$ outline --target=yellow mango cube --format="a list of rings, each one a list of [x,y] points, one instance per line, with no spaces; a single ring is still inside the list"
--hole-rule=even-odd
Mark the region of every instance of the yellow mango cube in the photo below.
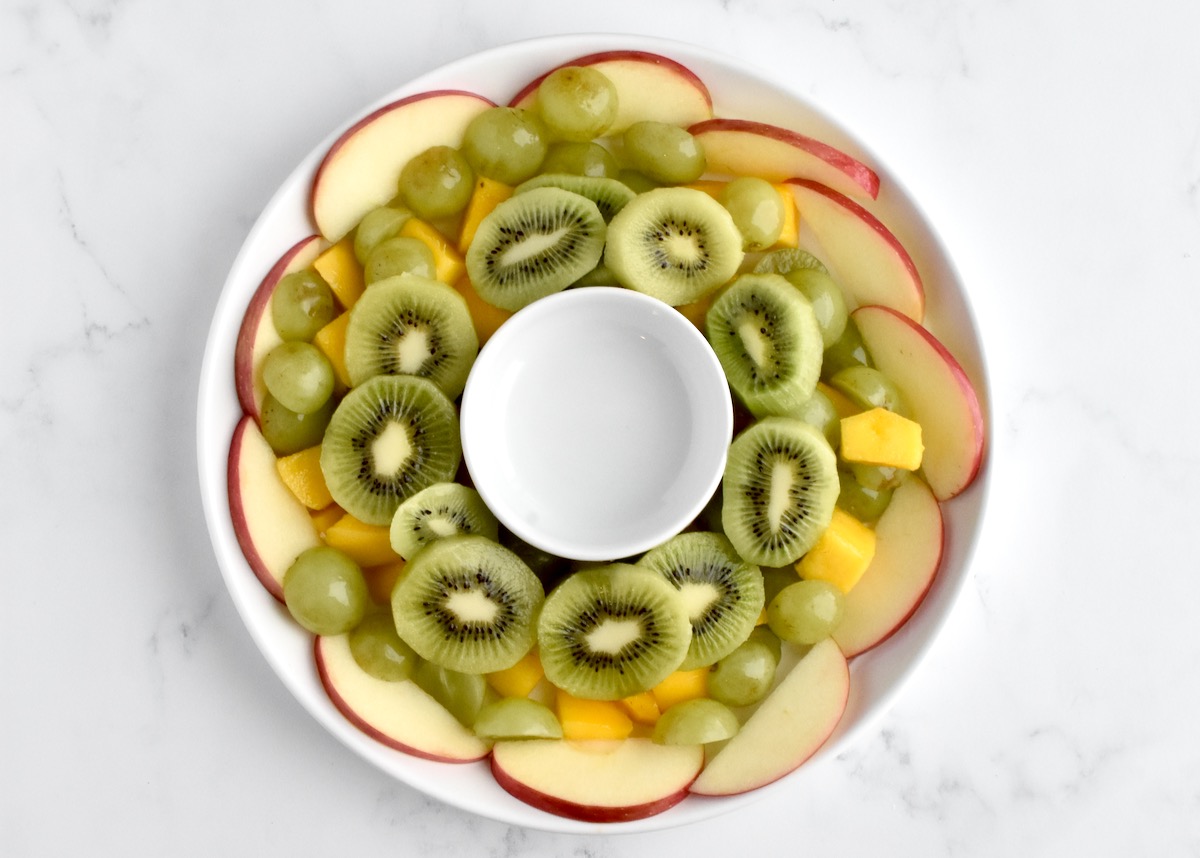
[[[487,302],[479,296],[469,278],[463,277],[453,283],[454,287],[463,297],[466,302],[468,310],[474,324],[480,346],[482,346],[513,313],[495,306]]]
[[[657,702],[652,692],[641,692],[641,693],[624,698],[617,702],[635,723],[646,725],[652,725],[656,723],[661,713]]]
[[[344,387],[350,387],[350,381],[345,361],[346,332],[349,319],[349,312],[343,312],[337,316],[314,335],[313,342],[328,358],[333,368],[336,379]]]
[[[276,459],[277,469],[284,483],[308,510],[320,510],[329,506],[333,500],[328,488],[319,462],[321,449],[319,445]]]
[[[464,214],[457,247],[459,253],[465,255],[476,234],[479,225],[485,217],[493,211],[497,205],[511,197],[514,188],[486,177],[477,176],[473,192]]]
[[[417,239],[425,243],[433,253],[435,261],[435,276],[438,281],[447,284],[454,284],[465,275],[466,268],[462,255],[455,249],[440,231],[428,223],[415,217],[410,217],[399,230],[399,235]]]
[[[349,309],[358,300],[365,288],[363,269],[356,256],[351,238],[344,238],[323,251],[313,262],[313,267],[329,286],[338,300],[345,309]]]
[[[836,586],[844,593],[849,592],[862,577],[874,557],[876,544],[876,536],[873,530],[840,508],[835,507],[830,525],[809,551],[796,563],[795,568],[801,578],[809,580],[823,580]]]
[[[847,461],[893,467],[911,471],[920,467],[924,448],[920,424],[889,410],[878,407],[841,419],[841,456]]]
[[[503,670],[487,674],[486,678],[491,687],[504,697],[527,697],[545,675],[536,648],[533,648],[513,666]]]
[[[784,220],[780,235],[772,248],[797,247],[799,239],[799,218],[794,196],[787,185],[781,184],[775,186],[782,200],[784,209]]]
[[[696,698],[706,697],[708,693],[707,685],[709,670],[708,666],[696,669],[675,671],[651,690],[661,712],[665,711],[677,703]]]
[[[633,722],[617,702],[577,698],[559,689],[556,694],[556,710],[563,729],[563,738],[570,740],[598,740],[627,738],[633,731]]]
[[[374,602],[381,605],[390,605],[392,591],[403,573],[406,563],[403,559],[398,559],[393,562],[363,569],[364,579],[367,585],[368,592]]]
[[[392,563],[400,559],[390,544],[390,527],[367,524],[348,513],[325,530],[325,543],[340,550],[349,556],[362,567],[379,566]]]

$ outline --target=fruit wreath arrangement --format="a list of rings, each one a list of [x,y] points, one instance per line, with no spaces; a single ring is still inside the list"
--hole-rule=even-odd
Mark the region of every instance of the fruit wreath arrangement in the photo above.
[[[333,144],[314,174],[310,198],[314,234],[297,242],[268,272],[246,311],[236,348],[235,380],[244,415],[234,431],[229,454],[229,505],[240,546],[257,578],[314,637],[315,666],[332,702],[358,729],[399,751],[449,763],[488,760],[498,784],[517,798],[552,813],[587,820],[631,820],[660,813],[690,795],[732,795],[770,783],[799,766],[831,736],[847,704],[850,659],[886,640],[916,610],[938,572],[944,539],[941,505],[972,483],[984,454],[983,419],[976,391],[953,356],[922,324],[924,292],[918,269],[894,233],[870,211],[880,180],[865,163],[795,130],[718,116],[699,77],[669,58],[637,51],[584,56],[547,71],[501,106],[467,91],[431,91],[387,105],[354,125]],[[586,564],[548,555],[503,528],[471,485],[458,438],[458,402],[478,350],[510,315],[544,296],[592,284],[638,289],[676,308],[705,333],[725,372],[739,415],[721,486],[697,522],[643,556]]]

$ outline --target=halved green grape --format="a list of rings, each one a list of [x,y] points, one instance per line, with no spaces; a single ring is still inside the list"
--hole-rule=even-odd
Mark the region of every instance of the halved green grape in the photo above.
[[[835,373],[845,368],[855,366],[872,366],[872,361],[853,318],[849,318],[840,339],[824,349],[821,376],[826,382]]]
[[[768,647],[777,663],[782,656],[782,643],[778,636],[765,623],[756,626],[748,638],[748,641],[756,641]]]
[[[822,580],[812,579],[799,581],[781,590],[768,606],[767,613],[769,627],[781,640],[796,644],[811,645],[827,638],[836,628],[841,619],[844,609],[844,597],[838,586]]]
[[[289,455],[320,444],[335,407],[335,401],[332,396],[319,408],[311,414],[303,414],[290,410],[268,392],[264,399],[260,412],[260,424],[263,435],[274,452],[280,456]]]
[[[370,254],[381,241],[397,235],[405,223],[411,216],[411,212],[402,208],[390,206],[381,206],[370,211],[361,219],[354,233],[354,250],[359,263],[365,265]]]
[[[812,268],[799,268],[784,274],[785,278],[799,289],[809,300],[813,307],[821,334],[824,348],[828,349],[842,337],[848,321],[848,310],[842,291],[828,274]]]
[[[620,170],[615,158],[609,150],[594,142],[561,141],[550,145],[540,168],[540,173],[562,173],[600,178],[618,178]]]
[[[462,145],[462,153],[466,160],[477,173],[507,185],[516,185],[536,174],[546,155],[547,145],[545,131],[535,115],[519,108],[492,107],[477,115],[466,128]]]
[[[331,321],[335,314],[334,297],[328,285],[313,269],[307,268],[284,276],[276,286],[271,299],[271,310],[273,324],[280,337],[286,341],[308,341],[323,327]]]
[[[895,487],[884,483],[871,488],[859,482],[851,471],[839,470],[840,490],[837,505],[860,521],[869,523],[878,519],[886,509],[890,502]]]
[[[618,93],[612,81],[600,71],[590,67],[566,66],[554,70],[541,81],[537,93],[538,110],[544,123],[554,136],[560,139],[575,141],[588,141],[604,135],[617,117]]]
[[[780,655],[760,639],[751,638],[744,642],[714,665],[708,676],[708,690],[712,698],[729,706],[747,706],[758,702],[765,697],[773,683]]]
[[[434,220],[458,214],[466,205],[474,189],[474,174],[471,166],[460,152],[449,146],[434,146],[415,156],[402,169],[398,183],[398,191],[405,205],[421,218]]]
[[[305,629],[319,635],[333,635],[345,633],[357,626],[363,617],[370,600],[369,593],[361,570],[355,561],[337,549],[322,545],[304,550],[285,573],[282,585],[285,605],[295,620]]]
[[[677,745],[697,745],[723,741],[732,738],[740,728],[740,723],[735,713],[726,705],[714,699],[706,698],[696,698],[673,705],[660,716],[655,725],[652,736],[653,741],[660,744]]]
[[[364,265],[364,280],[367,285],[398,275],[408,273],[417,275],[431,280],[436,279],[436,262],[433,252],[425,242],[408,236],[396,236],[382,240],[370,253]]]
[[[398,681],[410,678],[418,661],[417,655],[398,635],[390,612],[379,611],[368,615],[350,632],[348,641],[353,658],[364,671],[377,678],[387,681]]]
[[[782,566],[780,567],[761,567],[764,583],[764,605],[768,605],[781,590],[799,580],[797,571],[791,566]]]
[[[663,122],[647,120],[632,124],[622,135],[624,160],[634,169],[646,175],[649,179],[666,184],[683,184],[695,181],[705,172],[706,160],[701,145],[686,129]]]
[[[642,193],[662,186],[662,183],[656,182],[643,173],[634,170],[626,169],[621,169],[616,177],[620,181],[636,193]]]
[[[721,191],[720,202],[729,212],[742,235],[745,249],[753,251],[769,247],[779,239],[784,224],[785,210],[781,196],[775,187],[765,180],[757,177],[743,176],[728,183]]]
[[[463,726],[472,727],[488,696],[488,686],[485,678],[481,675],[463,673],[445,668],[428,661],[420,661],[412,675],[413,681],[448,710]]]
[[[335,378],[333,367],[323,351],[310,343],[297,341],[290,341],[279,344],[264,357],[262,368],[263,380],[267,390],[284,408],[302,415],[310,415],[322,408],[329,400],[334,390]]]
[[[531,738],[543,738],[547,739],[562,738],[563,734],[561,725],[553,711],[543,704],[528,698],[513,697],[496,700],[483,705],[474,721],[473,729],[480,738],[499,740]]]
[[[834,404],[830,399],[821,389],[817,388],[801,406],[788,415],[797,418],[821,430],[833,449],[837,450],[840,442],[840,420]]]
[[[866,410],[878,407],[886,409],[905,416],[909,416],[907,407],[897,386],[880,371],[872,367],[862,366],[850,366],[833,373],[829,379],[830,386],[844,394],[860,408]]]

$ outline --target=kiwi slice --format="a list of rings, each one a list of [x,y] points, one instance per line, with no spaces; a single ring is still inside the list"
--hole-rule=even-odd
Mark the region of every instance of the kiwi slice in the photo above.
[[[662,576],[646,568],[618,563],[579,570],[561,582],[547,597],[539,619],[537,634],[540,656],[546,677],[554,685],[580,698],[614,700],[651,689],[679,667],[686,655],[693,635],[682,595]]]
[[[544,598],[543,586],[526,564],[512,552],[488,538],[474,534],[446,537],[430,544],[408,561],[403,575],[392,592],[392,611],[399,636],[422,658],[448,670],[476,675],[510,668],[527,653],[535,641],[535,618]]]
[[[369,524],[389,526],[400,503],[431,484],[453,480],[462,458],[457,413],[449,397],[431,381],[415,376],[381,374],[350,390],[333,413],[321,444],[320,466],[333,500],[349,513]]]
[[[835,453],[820,430],[800,420],[787,417],[770,417],[760,420],[739,434],[731,444],[723,479],[722,527],[741,558],[764,567],[778,567],[792,564],[811,548],[830,523],[840,488]]]
[[[356,386],[379,374],[403,374],[429,378],[453,400],[461,393],[479,347],[475,328],[465,301],[457,290],[440,282],[412,274],[402,274],[373,283],[352,307],[346,333],[345,360],[351,383]]]
[[[803,249],[790,247],[779,249],[765,253],[754,266],[753,273],[771,273],[786,274],[796,270],[810,269],[819,271],[824,274],[829,274],[827,267],[813,254]]]
[[[711,532],[688,532],[680,534],[648,552],[638,563],[665,577],[683,596],[692,628],[692,639],[681,669],[688,670],[713,664],[745,641],[758,621],[764,605],[764,587],[762,574],[757,566],[743,561],[725,535]]]
[[[610,222],[605,264],[623,286],[648,294],[674,306],[691,303],[733,277],[744,257],[741,234],[727,210],[707,193],[688,187],[665,187],[644,192],[625,205]]]
[[[516,187],[513,194],[521,194],[534,189],[544,187],[555,187],[581,195],[593,201],[596,205],[606,223],[630,201],[636,196],[635,192],[616,179],[603,177],[585,176],[563,173],[545,173],[525,181]]]
[[[513,196],[501,203],[481,222],[465,258],[468,275],[478,294],[487,302],[503,309],[515,311],[538,299],[563,290],[595,267],[603,255],[606,236],[606,224],[596,203],[585,197],[558,187],[540,187]]]
[[[410,559],[425,546],[437,540],[460,534],[479,534],[494,541],[498,541],[498,521],[474,489],[455,482],[440,482],[427,487],[400,504],[390,524],[390,541],[393,548],[402,558]]]
[[[800,291],[778,274],[746,274],[739,277],[715,299],[706,316],[707,336],[720,361],[732,389],[754,416],[794,413],[811,396],[819,379],[823,352],[821,333],[812,306]]]

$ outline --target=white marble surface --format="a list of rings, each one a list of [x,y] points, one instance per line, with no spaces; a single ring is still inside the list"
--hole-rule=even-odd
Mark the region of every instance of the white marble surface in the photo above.
[[[0,4],[0,224],[7,308],[0,320],[0,518],[8,547],[0,564],[0,855],[19,857],[107,853],[127,855],[319,855],[347,845],[357,854],[658,856],[743,854],[758,845],[816,855],[1200,855],[1200,637],[1194,629],[1200,582],[1193,544],[1200,473],[1196,322],[1200,311],[1200,6],[1175,0],[838,3],[834,0],[609,0],[605,4],[453,2],[439,4],[4,0]],[[297,706],[253,646],[216,571],[195,485],[194,403],[203,342],[222,281],[253,219],[294,163],[348,114],[419,72],[483,48],[531,36],[594,30],[668,36],[747,58],[827,107],[883,154],[941,227],[969,285],[991,360],[994,490],[973,570],[949,626],[877,733],[824,766],[819,790],[776,791],[743,811],[678,831],[613,837],[553,835],[505,827],[426,800],[348,753]]]

